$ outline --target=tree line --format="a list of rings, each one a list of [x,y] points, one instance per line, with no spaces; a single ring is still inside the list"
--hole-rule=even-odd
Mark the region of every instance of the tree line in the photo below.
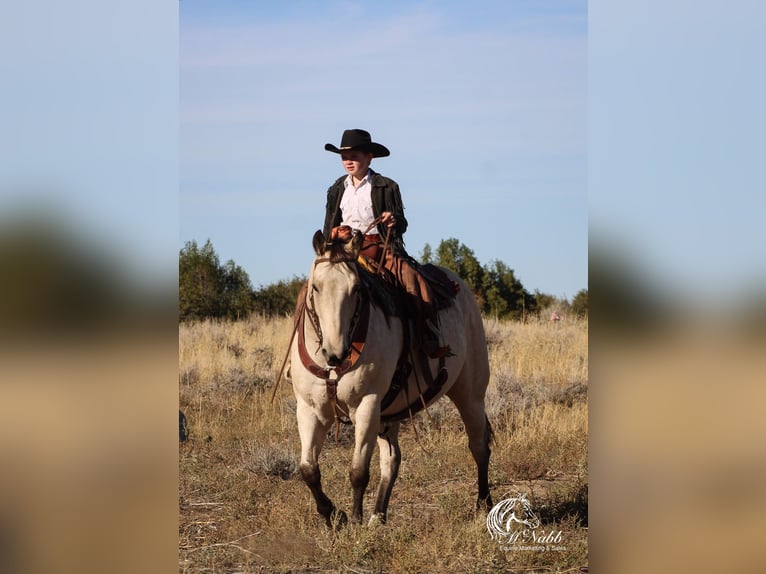
[[[289,315],[293,312],[298,293],[307,278],[297,276],[254,290],[247,273],[231,259],[222,264],[210,240],[201,247],[194,240],[186,242],[179,255],[179,317],[181,321],[208,318],[240,319],[254,313],[269,316]],[[515,275],[514,270],[501,261],[494,260],[485,265],[480,263],[472,250],[454,238],[441,241],[435,251],[426,243],[419,259],[423,263],[432,263],[452,270],[466,282],[474,294],[483,314],[501,319],[522,320],[545,313],[557,316],[588,316],[588,290],[584,289],[578,292],[571,301],[537,291],[529,292]]]

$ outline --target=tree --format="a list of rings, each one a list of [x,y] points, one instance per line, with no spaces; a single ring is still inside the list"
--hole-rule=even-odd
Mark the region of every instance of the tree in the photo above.
[[[222,269],[221,286],[222,310],[228,319],[237,319],[246,316],[253,310],[253,292],[251,283],[248,275],[243,269],[235,264],[233,260],[228,260]]]
[[[289,281],[282,280],[275,284],[260,288],[254,295],[254,310],[268,316],[279,315],[289,315],[293,313],[296,304],[298,293],[306,281],[306,277],[294,277]]]
[[[540,292],[539,290],[535,290],[534,294],[538,310],[542,311],[544,310],[561,311],[560,307],[564,306],[565,302],[563,302],[558,298],[552,295]]]
[[[482,312],[500,318],[523,319],[526,315],[537,311],[538,305],[535,295],[529,293],[515,276],[514,271],[503,262],[495,260],[486,266],[482,266],[472,250],[454,238],[441,241],[436,251],[436,264],[451,270],[467,283],[473,293]],[[432,250],[427,243],[422,258],[431,257]]]
[[[179,255],[179,314],[181,320],[220,316],[221,302],[219,296],[221,290],[222,274],[218,257],[209,239],[201,249],[195,240],[186,242]]]
[[[453,237],[446,240],[442,240],[437,249],[437,264],[453,271],[467,283],[476,297],[480,307],[483,308],[485,303],[483,289],[483,284],[484,270],[475,256],[473,251]]]
[[[422,252],[420,256],[420,262],[424,264],[428,264],[433,263],[433,256],[432,249],[429,243],[426,243],[423,248]]]
[[[536,310],[537,306],[534,296],[527,292],[521,283],[515,276],[514,271],[501,261],[494,260],[488,266],[484,268],[483,289],[485,296],[485,305],[482,312],[501,318],[507,318],[520,319],[524,318],[525,314]]]
[[[247,273],[230,259],[225,265],[221,265],[210,239],[200,248],[194,240],[186,242],[179,256],[179,320],[199,319],[209,317],[225,317],[234,319],[246,316],[252,309],[252,287]]]
[[[576,316],[581,317],[588,317],[588,289],[582,289],[575,295],[572,301],[571,306],[572,311]]]

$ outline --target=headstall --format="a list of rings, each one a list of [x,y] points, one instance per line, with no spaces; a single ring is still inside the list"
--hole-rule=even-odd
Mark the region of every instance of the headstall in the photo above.
[[[310,288],[304,311],[299,318],[298,331],[298,348],[301,361],[304,367],[315,376],[325,381],[328,396],[333,402],[336,397],[338,380],[357,364],[365,344],[369,322],[370,306],[369,299],[363,290],[360,291],[350,325],[348,338],[350,342],[348,355],[340,365],[323,367],[315,362],[306,349],[305,330],[305,319],[307,315],[318,340],[317,350],[321,347],[323,336],[318,316],[314,308],[313,292]],[[329,258],[318,258],[313,264],[330,262]],[[358,272],[353,262],[348,261],[356,273],[358,278]]]

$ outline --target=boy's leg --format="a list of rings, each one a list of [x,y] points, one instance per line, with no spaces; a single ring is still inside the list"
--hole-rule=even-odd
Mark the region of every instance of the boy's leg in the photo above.
[[[385,267],[393,274],[409,296],[407,298],[416,317],[415,325],[417,331],[416,335],[421,343],[424,351],[432,358],[437,358],[446,355],[450,352],[449,346],[444,341],[439,325],[432,292],[430,287],[424,277],[405,259],[387,252],[384,263]]]

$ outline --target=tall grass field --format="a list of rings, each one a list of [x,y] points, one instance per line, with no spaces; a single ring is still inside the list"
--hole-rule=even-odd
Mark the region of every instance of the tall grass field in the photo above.
[[[182,323],[179,328],[180,367],[179,402],[188,422],[189,439],[179,443],[179,573],[342,572],[349,573],[586,572],[588,563],[588,451],[588,385],[587,322],[579,320],[512,322],[484,320],[492,372],[486,402],[495,437],[490,465],[490,485],[495,504],[523,493],[541,524],[533,529],[518,524],[515,539],[496,540],[487,528],[487,514],[475,511],[476,469],[457,410],[446,397],[401,426],[402,462],[385,525],[367,526],[378,477],[377,454],[373,457],[363,525],[350,524],[334,532],[326,527],[298,470],[300,448],[292,387],[284,379],[272,404],[273,388],[291,335],[291,319],[254,317],[242,321]],[[338,507],[350,513],[352,503],[348,473],[353,445],[352,427],[343,425],[329,436],[319,459],[324,489]]]

